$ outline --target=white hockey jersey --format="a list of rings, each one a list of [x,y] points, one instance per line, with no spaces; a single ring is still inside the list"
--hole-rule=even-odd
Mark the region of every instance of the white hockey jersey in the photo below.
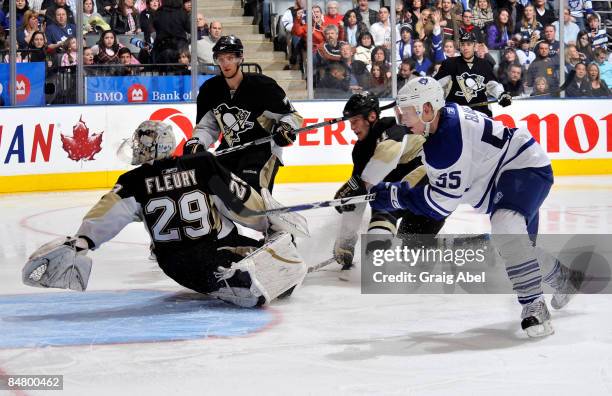
[[[507,128],[503,124],[467,107],[448,103],[440,112],[440,121],[436,132],[429,136],[423,147],[423,157],[429,179],[428,185],[411,189],[407,197],[410,202],[410,209],[434,218],[442,218],[451,214],[461,202],[469,204],[481,213],[490,213],[493,199],[491,193],[501,174],[505,171],[515,169],[540,168],[551,164],[545,152],[526,128]]]

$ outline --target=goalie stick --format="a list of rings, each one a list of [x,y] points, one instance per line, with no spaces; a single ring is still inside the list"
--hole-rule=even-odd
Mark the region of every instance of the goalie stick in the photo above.
[[[216,156],[219,156],[227,154],[255,145],[263,144],[272,141],[272,136],[267,136],[243,144],[238,146],[234,146],[229,148],[217,151],[215,153]],[[312,125],[306,126],[296,130],[292,132],[297,135],[304,132],[335,124],[344,121],[348,120],[350,117],[343,116]],[[381,107],[380,106],[380,111],[386,110],[391,108],[396,105],[395,101],[394,101],[390,103]]]
[[[337,261],[333,258],[329,258],[329,259],[323,261],[313,266],[309,267],[307,272],[310,273],[318,271],[323,268],[331,264],[336,262]]]

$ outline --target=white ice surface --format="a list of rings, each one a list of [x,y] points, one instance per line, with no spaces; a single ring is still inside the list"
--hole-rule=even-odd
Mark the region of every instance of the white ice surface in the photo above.
[[[579,295],[565,310],[553,313],[554,336],[534,341],[526,339],[519,327],[520,307],[512,295],[360,295],[358,270],[349,282],[340,282],[332,268],[308,276],[302,288],[287,300],[270,306],[279,321],[265,330],[248,337],[118,345],[98,345],[0,350],[0,374],[64,374],[64,395],[200,395],[381,394],[404,395],[612,395],[612,297],[607,295]],[[89,191],[8,195],[0,196],[0,294],[47,293],[54,292],[22,286],[19,272],[28,255],[56,235],[73,234],[85,212],[103,192]],[[540,232],[609,234],[612,227],[612,177],[559,178],[542,210]],[[141,224],[131,224],[112,242],[91,254],[95,263],[88,290],[157,289],[171,291],[184,291],[148,260],[148,238]],[[310,264],[329,258],[339,217],[331,208],[304,212],[310,222],[312,239],[299,241],[299,249]],[[296,203],[330,198],[338,185],[332,184],[280,184],[274,194],[283,203]],[[446,232],[486,232],[489,220],[463,207],[448,220]],[[19,394],[44,394],[27,390]]]

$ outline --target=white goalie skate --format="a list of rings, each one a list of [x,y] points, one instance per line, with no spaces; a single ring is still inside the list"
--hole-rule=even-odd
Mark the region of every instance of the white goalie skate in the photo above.
[[[522,321],[521,324],[522,329],[526,332],[529,337],[534,338],[550,335],[554,333],[551,322],[551,317],[546,304],[544,297],[540,296],[535,300],[528,304],[523,305],[523,308],[521,316]]]

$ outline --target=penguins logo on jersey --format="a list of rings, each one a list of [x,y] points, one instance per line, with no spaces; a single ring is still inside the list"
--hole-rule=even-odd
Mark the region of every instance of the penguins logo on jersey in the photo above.
[[[254,126],[254,122],[247,121],[251,113],[251,112],[235,107],[229,107],[224,103],[223,103],[213,109],[214,116],[223,131],[223,137],[231,147],[236,143],[240,142],[240,138],[239,134],[248,130]]]
[[[456,76],[460,91],[458,91],[456,95],[465,97],[465,98],[468,103],[478,95],[478,92],[485,89],[484,81],[484,77],[480,75],[472,74],[465,72],[460,75]]]

